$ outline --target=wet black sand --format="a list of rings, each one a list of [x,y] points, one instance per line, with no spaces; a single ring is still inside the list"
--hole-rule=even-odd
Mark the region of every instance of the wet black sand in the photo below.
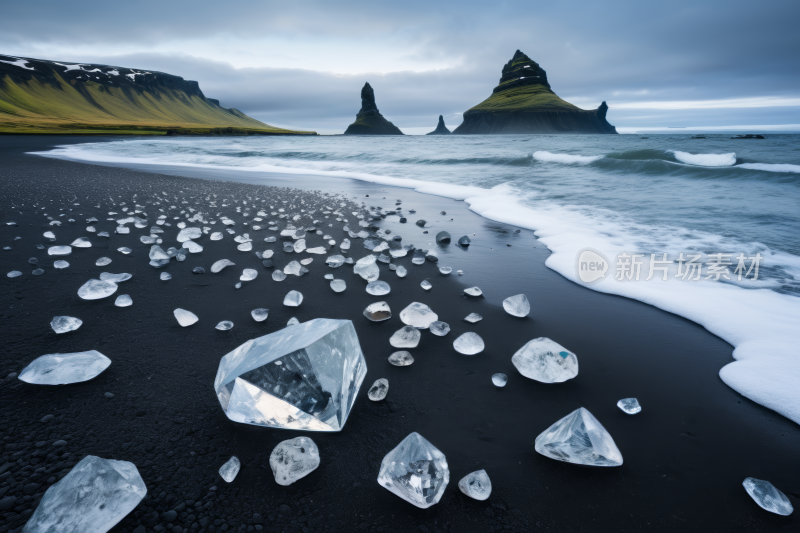
[[[424,249],[443,228],[457,238],[468,232],[474,244],[466,251],[452,244],[439,252],[442,264],[466,271],[464,277],[441,276],[434,264],[411,265],[410,256],[396,261],[410,271],[403,280],[381,264],[381,278],[393,286],[391,295],[372,298],[348,265],[333,271],[316,255],[307,275],[276,283],[252,252],[238,252],[230,236],[216,242],[200,239],[206,251],[165,267],[174,279],[161,283],[139,239],[146,229],[115,236],[113,222],[105,222],[109,201],[144,202],[152,190],[192,196],[263,196],[266,190],[258,185],[190,178],[40,158],[21,153],[86,139],[0,137],[0,242],[13,250],[2,251],[0,375],[0,503],[0,533],[19,530],[46,489],[86,454],[135,462],[149,490],[146,499],[113,531],[233,531],[262,529],[268,531],[796,531],[797,518],[776,516],[759,509],[740,485],[745,476],[771,480],[797,505],[800,432],[794,423],[740,396],[718,380],[718,369],[731,360],[731,347],[692,322],[634,301],[593,292],[565,280],[543,265],[548,253],[530,232],[487,221],[468,211],[463,203],[368,183],[307,177],[268,177],[273,184],[341,193],[365,204],[418,210],[404,226],[391,216],[379,224]],[[247,340],[281,329],[292,315],[303,321],[318,317],[352,319],[367,359],[368,373],[345,429],[337,434],[307,433],[318,444],[323,463],[313,474],[285,489],[274,482],[267,460],[275,444],[299,433],[241,425],[227,420],[211,387],[220,357]],[[446,454],[452,479],[440,503],[427,510],[416,509],[376,483],[381,458],[411,431],[419,432]],[[591,469],[555,462],[534,452],[533,439],[555,421],[582,405],[591,411],[613,436],[626,461],[619,469]],[[63,387],[37,387],[6,377],[42,354],[97,349],[112,359],[112,366],[93,381]],[[521,377],[509,361],[525,341],[548,336],[579,355],[580,376],[564,384],[546,385]],[[397,315],[411,301],[425,302],[453,329],[443,339],[424,332],[412,366],[399,369],[388,364],[389,336],[403,325]],[[133,273],[116,294],[131,294],[133,307],[114,308],[114,297],[89,303],[76,296],[77,287],[104,271]],[[53,229],[60,245],[88,235],[94,247],[72,251],[67,269],[55,270],[45,250],[35,249]],[[468,499],[456,488],[459,478],[482,467],[492,477],[493,493],[486,503]],[[29,208],[32,198],[50,205],[49,214],[72,208],[76,223],[54,228]],[[482,335],[488,348],[475,357],[455,353],[451,341],[467,330]],[[533,310],[526,320],[509,316],[498,306],[504,297],[526,292]],[[370,323],[361,314],[366,304],[386,299],[395,316],[385,323]],[[77,316],[85,322],[78,331],[56,336],[48,324],[55,315]],[[215,472],[232,454],[242,459],[242,471],[232,484],[226,484]],[[368,386],[381,376],[390,379],[388,399],[377,404],[366,399]],[[191,269],[225,257],[237,263],[218,274],[192,275]],[[633,396],[639,397],[644,412],[631,418],[617,409],[616,400]],[[201,320],[190,328],[179,328],[171,312],[178,306],[195,312]],[[233,288],[243,267],[258,269],[259,277],[239,290]],[[295,288],[306,297],[297,310],[282,306],[283,295]],[[323,275],[329,271],[349,284],[344,294],[333,293]],[[88,216],[100,218],[97,229],[113,232],[109,240],[85,232]],[[257,306],[271,309],[268,321],[258,324],[248,314]],[[496,389],[489,378],[495,371],[509,374],[508,387]],[[487,298],[466,298],[461,291],[471,285],[481,286]],[[301,257],[282,252],[274,244],[276,266]],[[28,258],[37,257],[46,273],[32,277]],[[220,179],[211,171],[180,169],[176,173]],[[164,247],[175,245],[176,226],[165,230]],[[485,318],[474,326],[460,320],[472,311]],[[232,320],[236,327],[224,333],[213,328],[221,320]],[[412,223],[420,217],[431,222],[428,236]],[[352,258],[368,254],[359,240],[353,240]],[[93,265],[101,255],[114,259],[106,268]],[[179,517],[166,523],[161,514],[174,509]],[[217,211],[241,221],[232,207]],[[135,250],[128,257],[115,251],[122,245]],[[418,286],[425,277],[434,285],[428,292]],[[9,270],[22,270],[23,277],[5,278]],[[267,249],[259,230],[255,249]],[[344,234],[337,228],[330,233],[339,242]]]

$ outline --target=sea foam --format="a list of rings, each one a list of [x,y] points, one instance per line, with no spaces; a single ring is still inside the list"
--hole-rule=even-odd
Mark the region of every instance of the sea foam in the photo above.
[[[768,172],[787,173],[800,173],[800,165],[786,164],[749,163],[745,163],[737,166],[737,168],[766,171]]]
[[[714,167],[721,167],[732,166],[736,164],[736,153],[716,154],[692,154],[687,152],[677,151],[672,151],[677,160],[687,164],[699,166]]]
[[[553,153],[546,151],[537,151],[533,153],[533,158],[539,161],[566,164],[572,164],[587,165],[606,157],[602,155],[592,156],[577,155],[558,153]]]

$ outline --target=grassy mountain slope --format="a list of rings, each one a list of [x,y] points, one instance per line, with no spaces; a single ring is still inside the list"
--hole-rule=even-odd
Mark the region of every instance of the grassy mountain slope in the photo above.
[[[524,85],[493,93],[490,97],[468,111],[485,111],[490,112],[513,111],[542,111],[546,110],[563,111],[581,111],[578,107],[563,100],[548,88],[539,84],[533,85]]]
[[[166,74],[99,65],[70,65],[47,61],[0,57],[0,133],[71,133],[162,134],[169,132],[188,134],[235,133],[242,134],[314,134],[277,128],[251,118],[237,110],[221,108],[215,101],[206,98],[196,83]]]

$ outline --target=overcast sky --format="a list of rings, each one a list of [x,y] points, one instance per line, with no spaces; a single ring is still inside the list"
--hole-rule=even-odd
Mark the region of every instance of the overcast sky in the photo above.
[[[374,88],[380,112],[409,134],[433,130],[440,113],[451,128],[461,123],[461,113],[488,97],[515,50],[519,48],[546,69],[552,89],[561,97],[588,110],[607,100],[609,122],[621,128],[800,124],[800,0],[734,0],[653,2],[630,0],[538,2],[534,1],[349,1],[151,1],[32,0],[4,3],[0,17],[0,53],[45,59],[100,63],[167,72],[198,81],[205,94],[270,124],[339,134],[353,121],[360,106],[360,87],[368,80]]]

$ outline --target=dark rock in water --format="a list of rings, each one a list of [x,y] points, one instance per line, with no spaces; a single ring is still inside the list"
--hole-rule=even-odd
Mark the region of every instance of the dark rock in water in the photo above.
[[[446,215],[446,211],[441,211],[440,214],[442,215]]]
[[[450,243],[451,239],[451,235],[446,231],[440,231],[436,236],[436,242],[441,244]]]
[[[522,230],[519,229],[515,230],[515,233],[521,233],[521,231]]]
[[[362,105],[361,109],[357,115],[356,121],[349,126],[344,133],[346,135],[404,135],[401,131],[389,121],[383,117],[376,106],[374,92],[368,82],[361,90]]]
[[[501,80],[489,98],[465,112],[463,123],[452,132],[458,134],[600,133],[605,134],[617,134],[615,128],[606,121],[608,107],[604,101],[596,110],[584,110],[559,98],[551,89],[544,69],[518,49],[513,57],[503,68]]]
[[[465,235],[458,240],[458,244],[465,247],[470,245],[471,241],[469,237]]]
[[[426,223],[427,222],[423,219],[419,219],[415,224],[420,227],[424,227]]]
[[[426,135],[449,135],[453,133],[450,130],[446,128],[442,115],[440,114],[438,124],[435,130]]]
[[[272,268],[274,267],[272,259],[263,259],[262,261],[262,265],[266,268]]]
[[[427,230],[422,233],[424,234],[428,234],[429,233]]]
[[[191,271],[195,274],[203,274],[205,273],[205,269],[201,267],[196,267]]]
[[[746,134],[744,135],[737,135],[733,137],[730,138],[732,139],[762,139],[766,138],[762,135],[750,134]]]
[[[397,235],[393,237],[394,242],[395,241],[402,241],[402,237],[399,235]]]
[[[407,219],[405,217],[401,217],[399,220],[400,223],[406,223],[407,221]]]

